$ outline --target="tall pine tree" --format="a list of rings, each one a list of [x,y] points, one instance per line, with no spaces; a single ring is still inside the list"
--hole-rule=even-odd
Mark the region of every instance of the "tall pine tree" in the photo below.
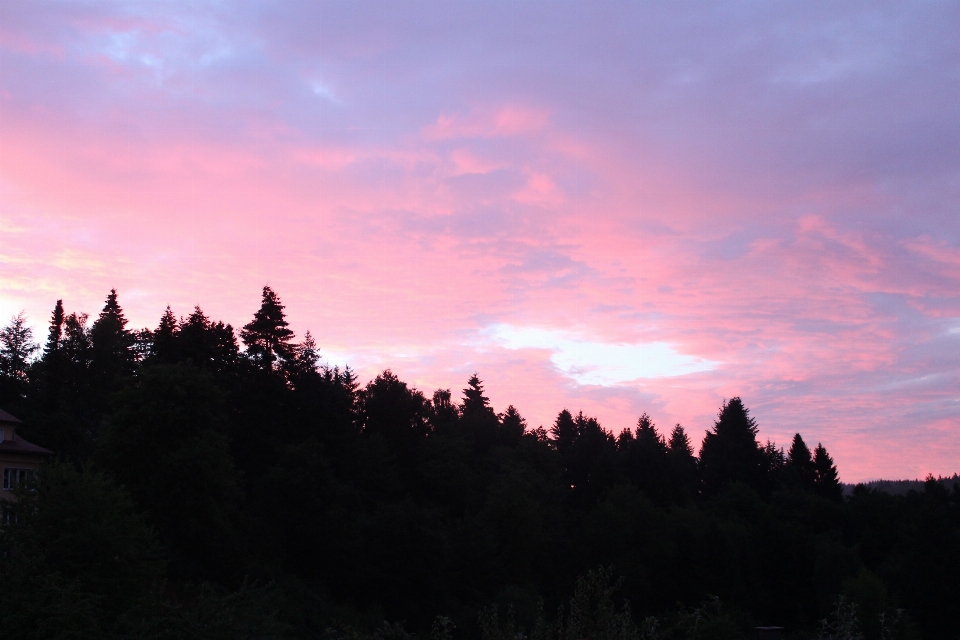
[[[815,487],[818,494],[826,498],[834,500],[842,500],[843,489],[839,479],[838,472],[833,460],[821,443],[818,443],[814,453],[815,483]]]
[[[128,322],[119,304],[116,289],[112,289],[108,295],[101,313],[90,329],[91,353],[91,372],[101,390],[106,390],[114,386],[118,378],[132,374],[136,360],[136,354],[134,350],[135,336],[126,327]]]
[[[705,490],[715,492],[731,482],[742,482],[758,490],[763,489],[765,460],[763,451],[757,440],[758,429],[755,421],[739,397],[735,397],[722,405],[712,431],[707,432],[702,445],[700,455],[700,467]]]
[[[268,286],[264,286],[262,292],[262,303],[253,320],[242,328],[239,335],[247,348],[247,353],[252,361],[265,370],[273,370],[278,360],[284,361],[289,359],[294,355],[293,331],[289,329],[285,318],[284,307],[276,293]]]
[[[786,464],[789,483],[800,488],[813,490],[815,484],[816,472],[812,455],[799,433],[794,436],[791,447],[789,451]]]

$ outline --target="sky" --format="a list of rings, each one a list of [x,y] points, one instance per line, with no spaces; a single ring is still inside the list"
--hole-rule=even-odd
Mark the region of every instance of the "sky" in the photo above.
[[[155,326],[167,304],[180,316],[199,304],[209,316],[242,327],[257,309],[264,284],[278,291],[296,334],[311,330],[327,363],[353,366],[364,383],[386,367],[429,395],[436,388],[460,389],[478,371],[496,410],[514,404],[532,427],[551,424],[560,409],[581,410],[617,434],[647,411],[663,434],[679,421],[698,445],[724,400],[739,395],[757,420],[761,438],[787,447],[795,431],[830,450],[845,482],[960,472],[960,37],[960,5],[948,2],[369,2],[59,2],[6,0],[0,4],[0,320],[24,310],[40,337],[57,298],[70,310],[96,314],[114,287],[133,327]]]

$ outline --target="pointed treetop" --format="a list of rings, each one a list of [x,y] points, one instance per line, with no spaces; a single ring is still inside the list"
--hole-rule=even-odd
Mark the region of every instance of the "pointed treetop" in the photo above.
[[[671,454],[678,455],[693,457],[693,452],[691,443],[681,424],[677,423],[673,429],[668,444],[668,449]]]
[[[57,300],[51,319],[47,342],[44,348],[44,354],[50,354],[59,350],[60,345],[63,335],[63,326],[65,318],[63,307],[62,300]]]
[[[793,439],[791,447],[788,453],[788,459],[792,465],[801,465],[805,467],[811,465],[813,461],[811,453],[802,438],[801,434],[796,433]]]
[[[838,472],[833,460],[821,443],[818,443],[814,453],[815,481],[815,485],[817,493],[824,497],[836,500],[840,500],[842,497],[843,489],[839,479]]]
[[[749,415],[749,411],[744,405],[740,397],[735,397],[722,404],[721,409],[715,422],[714,432],[719,436],[726,435],[752,439],[755,443],[758,430],[755,419]]]
[[[126,327],[127,321],[118,302],[118,295],[115,288],[110,290],[105,302],[105,304],[95,324],[108,322],[118,327],[121,331]]]
[[[461,410],[464,416],[475,414],[488,414],[493,415],[493,411],[489,404],[489,398],[484,395],[482,382],[476,372],[468,379],[468,387],[463,390],[463,400],[461,404]]]
[[[32,329],[28,326],[25,314],[21,311],[18,315],[12,317],[9,324],[0,331],[0,374],[23,381],[27,378],[28,363],[31,356],[40,347],[33,342]]]
[[[169,305],[168,304],[161,318],[157,329],[154,335],[159,335],[172,336],[178,329],[178,322]]]
[[[284,312],[284,306],[275,292],[268,286],[264,286],[262,292],[262,303],[253,320],[241,329],[240,336],[247,348],[247,352],[255,362],[265,369],[272,369],[275,361],[279,359],[287,360],[293,356],[293,345],[291,344],[294,334],[288,327]]]

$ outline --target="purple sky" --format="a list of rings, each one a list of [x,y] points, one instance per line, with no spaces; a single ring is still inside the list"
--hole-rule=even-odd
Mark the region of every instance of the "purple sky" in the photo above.
[[[279,291],[298,334],[310,328],[329,363],[352,364],[366,381],[386,366],[423,390],[462,386],[478,370],[498,411],[513,402],[532,425],[549,424],[563,407],[595,415],[616,433],[649,411],[662,432],[681,421],[698,443],[723,399],[739,394],[758,420],[762,437],[787,445],[795,430],[832,451],[844,481],[960,472],[960,5],[953,3],[606,3],[49,2],[5,0],[0,9],[0,318],[25,310],[39,332],[58,297],[68,309],[96,313],[112,286],[135,326],[155,326],[165,305],[184,315],[197,303],[212,317],[240,325],[250,319],[266,282]]]

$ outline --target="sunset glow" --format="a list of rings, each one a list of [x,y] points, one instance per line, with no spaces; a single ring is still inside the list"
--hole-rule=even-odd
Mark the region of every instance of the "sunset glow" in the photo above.
[[[562,408],[593,415],[616,433],[647,411],[663,434],[680,421],[698,444],[725,397],[741,396],[760,426],[760,437],[788,446],[795,431],[829,448],[845,482],[882,477],[912,478],[960,471],[960,9],[956,4],[415,3],[6,2],[0,9],[0,321],[24,310],[39,337],[58,297],[69,311],[97,312],[114,286],[132,326],[155,326],[168,303],[181,316],[199,304],[210,317],[241,326],[254,314],[265,283],[278,292],[298,337],[310,329],[327,363],[353,366],[364,383],[386,367],[421,390],[460,389],[478,371],[496,411],[514,404],[531,426],[549,425]]]

